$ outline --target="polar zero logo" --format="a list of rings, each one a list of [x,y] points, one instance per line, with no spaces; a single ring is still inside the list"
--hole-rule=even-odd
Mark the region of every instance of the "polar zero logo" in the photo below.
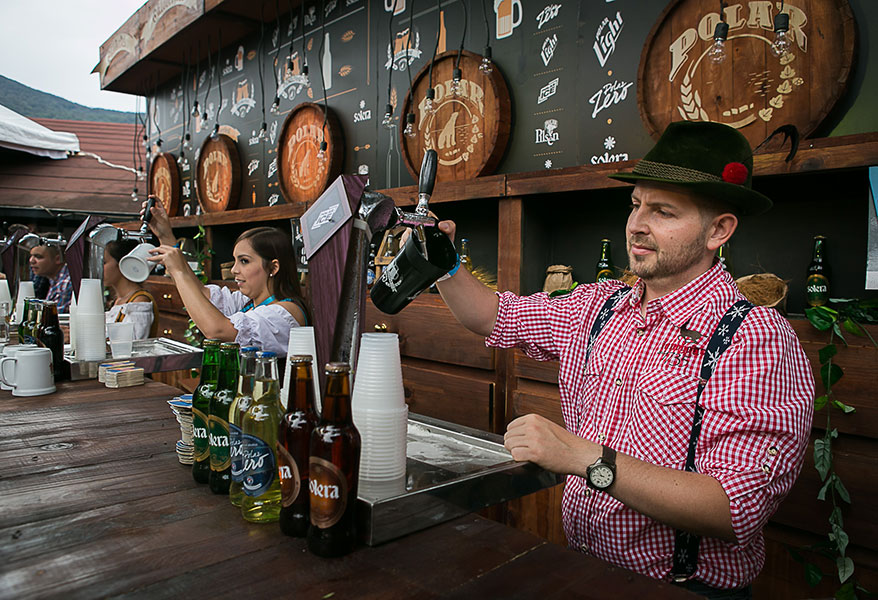
[[[633,82],[625,82],[613,81],[615,82],[605,84],[589,98],[589,103],[593,105],[591,117],[594,119],[600,112],[625,100],[629,89],[633,84]]]

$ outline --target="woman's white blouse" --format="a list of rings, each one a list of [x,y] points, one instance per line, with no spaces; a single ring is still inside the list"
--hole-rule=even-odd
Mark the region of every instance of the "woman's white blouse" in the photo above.
[[[214,285],[207,285],[211,303],[227,317],[238,332],[235,341],[242,346],[258,346],[261,350],[274,352],[279,356],[286,356],[288,348],[290,328],[300,326],[293,316],[279,304],[273,304],[256,307],[246,312],[239,311],[251,300],[239,291],[232,291],[227,288]]]
[[[116,321],[120,311],[125,315],[121,322],[130,322],[134,324],[134,339],[148,339],[154,316],[152,302],[132,302],[113,306],[105,314],[105,319],[106,323],[112,323]]]

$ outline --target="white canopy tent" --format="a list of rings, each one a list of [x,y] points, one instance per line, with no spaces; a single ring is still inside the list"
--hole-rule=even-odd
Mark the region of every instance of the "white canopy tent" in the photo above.
[[[54,131],[27,118],[5,107],[0,104],[0,147],[21,151],[40,156],[56,159],[66,159],[69,152],[77,153],[80,149],[79,138],[72,133]]]

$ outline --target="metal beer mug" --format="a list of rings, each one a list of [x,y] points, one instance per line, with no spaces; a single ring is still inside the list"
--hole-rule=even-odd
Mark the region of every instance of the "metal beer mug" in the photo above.
[[[424,227],[425,243],[429,260],[422,254],[416,234],[411,235],[401,250],[390,264],[386,266],[370,291],[371,300],[378,309],[387,314],[396,314],[409,304],[412,300],[455,266],[458,254],[448,236],[435,227]]]

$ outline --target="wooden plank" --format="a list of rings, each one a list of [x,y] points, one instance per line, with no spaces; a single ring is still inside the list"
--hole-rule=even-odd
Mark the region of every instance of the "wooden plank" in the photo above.
[[[492,175],[461,181],[445,181],[436,183],[433,194],[430,199],[431,203],[501,197],[506,195],[506,175]],[[417,185],[396,188],[379,190],[379,192],[392,198],[397,206],[410,207],[417,205],[418,190]]]
[[[515,356],[514,369],[514,376],[557,385],[558,381],[559,365],[559,361],[537,361],[528,357],[521,351],[516,351],[514,355]]]
[[[523,214],[523,202],[521,198],[504,198],[498,202],[498,265],[497,286],[499,290],[508,290],[514,293],[521,293],[522,283],[522,246],[524,221]],[[496,349],[495,353],[496,375],[496,392],[492,428],[495,433],[503,433],[510,418],[511,406],[511,392],[514,387],[510,374],[512,372],[515,349]]]
[[[0,391],[0,415],[3,415],[4,426],[12,423],[9,419],[17,418],[28,419],[27,415],[19,417],[11,417],[4,413],[16,413],[40,409],[55,409],[67,406],[76,406],[84,402],[92,403],[133,399],[137,399],[146,404],[152,400],[171,399],[177,391],[163,384],[148,380],[143,386],[116,389],[106,388],[101,382],[93,381],[64,381],[56,383],[56,393],[35,397],[13,397],[9,391]],[[0,429],[1,436],[4,429]]]
[[[477,370],[438,364],[432,362],[403,359],[402,370],[405,396],[410,412],[421,414],[483,430],[491,430],[494,379],[492,374]]]
[[[379,311],[370,301],[366,301],[365,331],[383,331],[394,332],[399,335],[400,351],[403,356],[489,370],[494,368],[494,350],[485,346],[483,337],[469,331],[459,324],[438,294],[423,293],[401,312],[395,315],[387,315]]]
[[[521,379],[519,379],[517,388],[512,395],[512,403],[515,417],[530,414],[538,414],[560,425],[564,425],[560,404],[560,399],[557,385],[553,385]]]

